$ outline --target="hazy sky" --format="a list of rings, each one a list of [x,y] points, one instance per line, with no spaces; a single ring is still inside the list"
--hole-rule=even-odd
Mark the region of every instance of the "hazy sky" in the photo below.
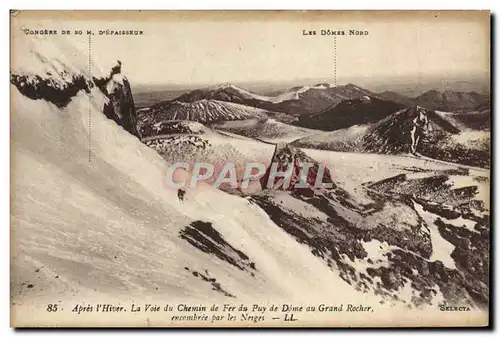
[[[111,18],[57,22],[53,20],[37,20],[36,25],[41,26],[93,29],[96,35],[92,38],[92,53],[122,60],[127,77],[135,84],[183,84],[267,81],[284,81],[305,78],[329,78],[334,76],[334,37],[319,35],[322,29],[349,31],[353,29],[368,31],[368,36],[337,36],[337,75],[339,79],[353,77],[405,77],[416,78],[429,76],[456,77],[488,73],[489,66],[489,18],[487,13],[476,14],[408,14],[399,16],[392,14],[364,16],[354,13],[341,15],[323,14],[295,14],[288,17],[278,13],[261,14],[252,18],[248,13],[227,15],[222,21],[216,16],[211,17],[187,16],[169,14],[150,18],[151,13],[141,13],[126,20],[115,20]],[[98,36],[97,31],[106,29],[139,29],[144,31],[144,36]],[[302,36],[302,30],[317,30],[317,36]],[[26,22],[31,27],[36,23]]]

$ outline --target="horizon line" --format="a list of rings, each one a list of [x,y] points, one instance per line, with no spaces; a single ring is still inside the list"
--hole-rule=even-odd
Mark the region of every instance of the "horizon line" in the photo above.
[[[456,75],[452,77],[443,77],[440,75],[395,76],[379,77],[337,77],[336,82],[342,81],[340,85],[353,84],[357,81],[367,82],[374,82],[378,80],[390,80],[386,83],[380,83],[377,85],[382,85],[401,84],[401,81],[407,82],[408,84],[427,85],[421,81],[438,81],[447,82],[452,81],[456,82],[463,81],[480,81],[489,82],[491,75],[489,71],[484,73],[477,73],[473,74],[467,73],[463,75]],[[332,77],[306,77],[304,78],[278,80],[235,80],[204,82],[195,82],[191,83],[187,82],[135,82],[135,84],[130,83],[132,87],[149,86],[173,86],[189,88],[190,87],[204,87],[227,84],[242,85],[249,85],[276,84],[286,85],[295,81],[300,86],[299,82],[309,82],[301,85],[311,85],[311,82],[317,84],[326,83],[333,84],[336,80]]]

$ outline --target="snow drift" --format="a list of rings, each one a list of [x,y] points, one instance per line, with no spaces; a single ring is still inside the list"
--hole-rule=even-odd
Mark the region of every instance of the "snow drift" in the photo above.
[[[86,86],[65,98],[65,104],[58,104],[43,96],[32,97],[18,87],[20,82],[12,83],[12,244],[15,250],[12,260],[11,292],[13,306],[28,304],[33,308],[44,306],[48,302],[72,298],[99,299],[107,297],[124,300],[136,296],[145,300],[152,298],[169,300],[221,302],[234,297],[240,302],[282,300],[293,301],[338,300],[355,293],[321,261],[274,224],[260,208],[245,199],[225,193],[205,184],[189,192],[185,203],[180,205],[175,192],[162,183],[168,163],[155,151],[118,125],[119,121],[107,118],[106,107],[111,99],[85,71],[86,55],[64,49],[43,58],[35,58],[21,68],[14,63],[13,77],[44,78],[47,86],[71,86],[72,78],[81,76]],[[21,44],[16,51],[37,56],[39,44]],[[209,251],[193,241],[198,236],[217,243]],[[249,261],[243,271],[238,264],[226,262],[235,254]],[[58,74],[69,74],[68,78],[44,71],[53,64],[59,65]],[[57,55],[71,55],[75,57],[58,62]],[[112,74],[113,65],[102,74]],[[113,82],[120,83],[113,74]],[[41,86],[33,86],[36,92]],[[60,91],[60,97],[68,92]]]

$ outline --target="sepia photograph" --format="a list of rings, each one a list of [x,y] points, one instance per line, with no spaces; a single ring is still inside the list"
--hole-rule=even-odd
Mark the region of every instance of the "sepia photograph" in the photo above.
[[[490,170],[491,166],[490,11],[10,11],[10,203],[10,326],[16,327],[487,327],[490,323]]]

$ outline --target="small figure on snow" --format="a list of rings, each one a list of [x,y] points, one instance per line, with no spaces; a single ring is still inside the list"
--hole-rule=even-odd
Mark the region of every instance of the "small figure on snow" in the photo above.
[[[180,188],[181,189],[178,189],[177,195],[180,202],[183,202],[184,200],[184,199],[186,192],[184,189]]]
[[[417,107],[418,116],[413,119],[412,124],[413,122],[413,127],[411,131],[411,153],[415,155],[420,141],[426,131],[432,131],[432,128],[428,120],[427,115],[427,111],[421,107]]]

